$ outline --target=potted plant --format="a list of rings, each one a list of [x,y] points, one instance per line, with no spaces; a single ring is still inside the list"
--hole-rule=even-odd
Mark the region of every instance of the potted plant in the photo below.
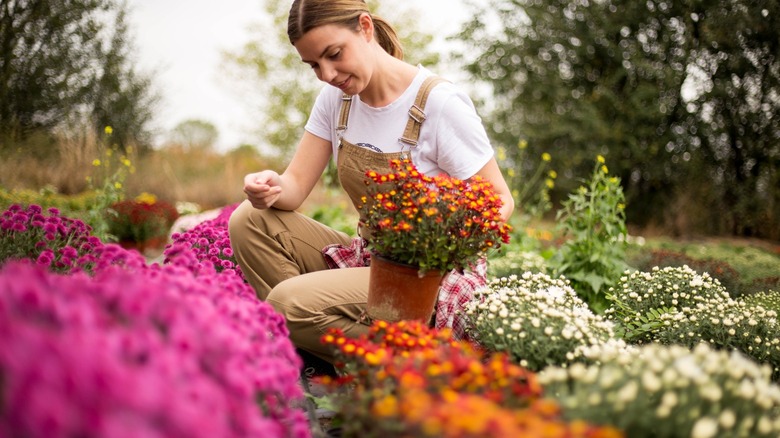
[[[444,174],[432,177],[420,173],[409,159],[390,161],[390,173],[382,174],[372,170],[367,171],[369,195],[362,200],[362,230],[367,232],[372,257],[367,312],[370,318],[391,321],[406,319],[428,319],[432,313],[442,276],[454,269],[462,270],[486,255],[487,250],[499,248],[502,243],[508,243],[511,227],[501,218],[500,209],[502,202],[489,181],[477,176],[467,180],[460,180]],[[405,298],[411,298],[415,302],[407,303]]]
[[[135,247],[142,251],[146,248],[161,248],[167,240],[168,232],[179,215],[175,207],[170,203],[160,200],[153,194],[144,193],[131,200],[118,201],[111,206],[112,214],[107,214],[107,220],[109,224],[109,231],[123,246]]]

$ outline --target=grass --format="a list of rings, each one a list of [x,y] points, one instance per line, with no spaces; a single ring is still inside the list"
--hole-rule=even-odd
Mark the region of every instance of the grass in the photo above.
[[[762,278],[780,276],[780,244],[749,239],[721,238],[711,238],[696,240],[672,240],[664,237],[647,240],[646,248],[671,250],[683,253],[693,258],[702,260],[711,259],[725,261],[740,273],[743,281],[751,281]]]

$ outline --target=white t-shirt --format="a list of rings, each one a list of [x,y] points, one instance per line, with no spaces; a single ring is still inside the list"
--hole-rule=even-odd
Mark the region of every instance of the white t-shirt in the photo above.
[[[492,157],[494,152],[481,121],[470,98],[450,82],[437,84],[430,93],[424,110],[426,118],[421,127],[417,146],[411,148],[412,159],[419,171],[431,177],[443,172],[459,179],[468,179],[477,173]],[[351,106],[347,129],[343,134],[344,139],[351,143],[385,153],[391,153],[410,149],[409,145],[399,142],[409,117],[408,110],[413,104],[417,93],[424,80],[434,74],[420,65],[419,71],[411,84],[401,96],[387,106],[378,108],[367,105],[355,96]],[[337,127],[342,99],[342,91],[327,84],[318,95],[305,129],[312,134],[332,142],[334,158],[337,158],[339,138]]]

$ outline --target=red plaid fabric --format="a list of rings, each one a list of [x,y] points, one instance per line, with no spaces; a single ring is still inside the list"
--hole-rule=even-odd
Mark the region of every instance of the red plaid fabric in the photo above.
[[[476,290],[486,285],[487,265],[486,259],[482,258],[477,263],[470,266],[471,270],[462,272],[454,270],[445,275],[440,287],[436,307],[435,327],[438,329],[443,328],[450,328],[454,339],[466,339],[466,321],[461,311],[473,297]],[[364,267],[370,265],[370,253],[366,248],[367,242],[358,236],[347,246],[336,244],[326,246],[322,251],[327,264],[331,269],[355,267]]]

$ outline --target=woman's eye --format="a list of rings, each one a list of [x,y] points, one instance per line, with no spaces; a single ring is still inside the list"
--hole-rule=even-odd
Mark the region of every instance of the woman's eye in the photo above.
[[[334,60],[338,60],[336,59],[340,58],[341,52],[340,50],[334,53],[329,56],[329,59]]]

